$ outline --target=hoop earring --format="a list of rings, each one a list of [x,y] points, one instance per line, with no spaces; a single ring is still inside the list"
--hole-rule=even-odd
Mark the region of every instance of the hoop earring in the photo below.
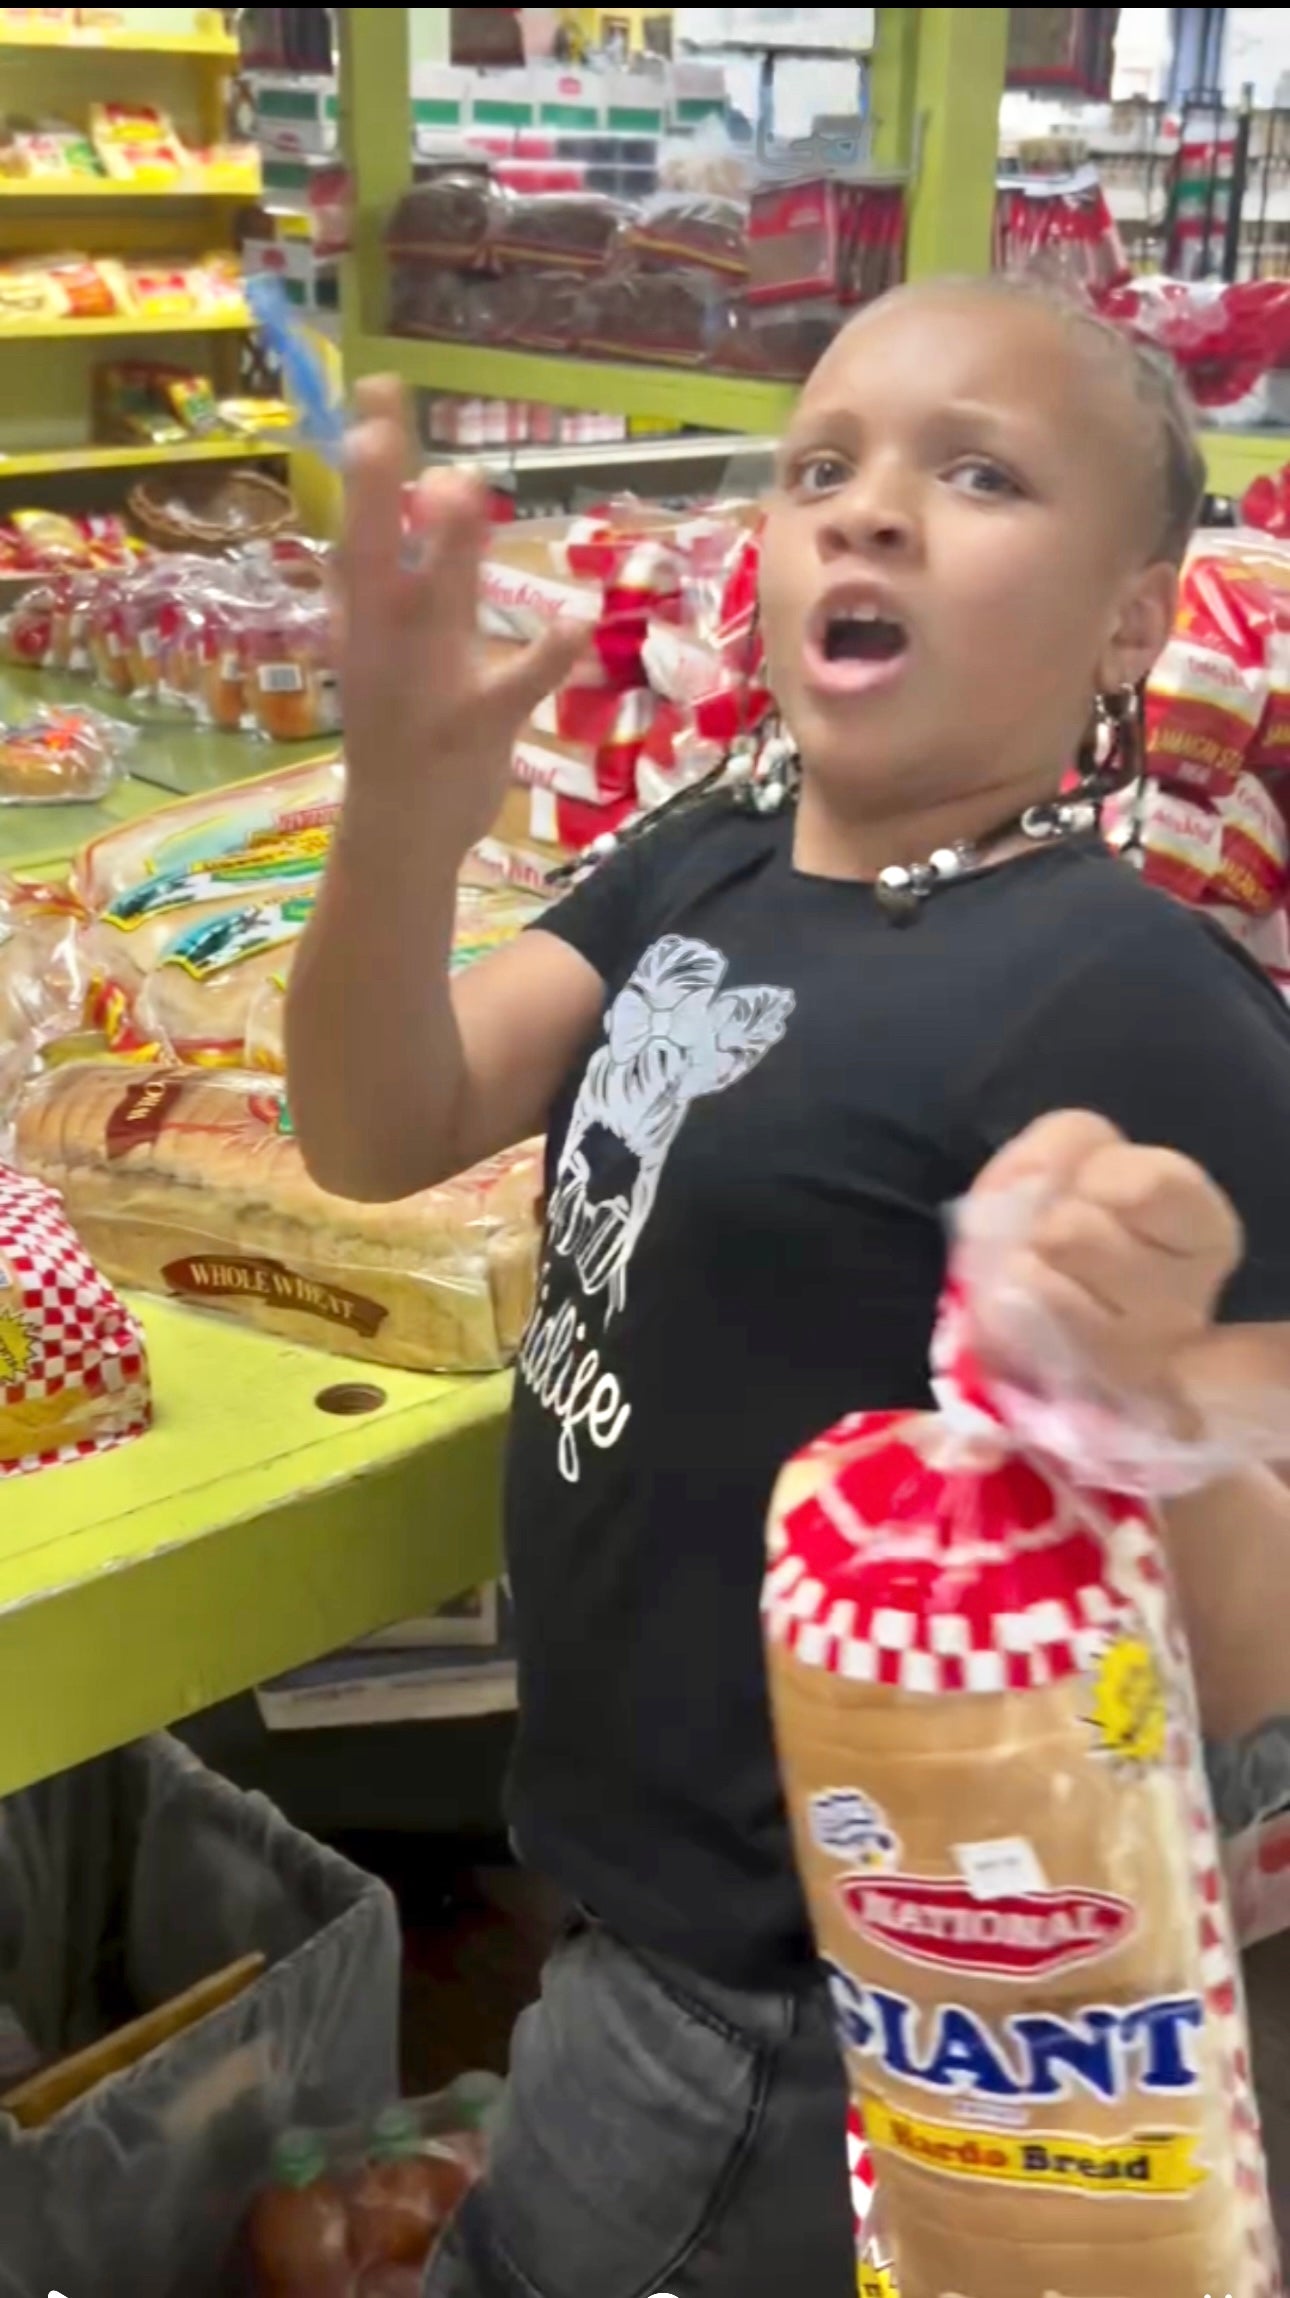
[[[1096,697],[1092,722],[1077,753],[1078,800],[1098,808],[1110,796],[1141,780],[1145,764],[1142,731],[1143,683],[1129,683]]]

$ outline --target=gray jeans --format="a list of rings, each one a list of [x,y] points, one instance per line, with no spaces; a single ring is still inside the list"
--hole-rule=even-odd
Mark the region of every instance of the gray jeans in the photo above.
[[[540,2001],[520,2018],[513,2041],[510,2083],[489,2174],[468,2200],[430,2267],[424,2298],[781,2298],[796,2289],[816,2298],[855,2298],[856,2268],[846,2168],[844,2080],[823,1988],[795,1997],[729,1991],[629,1949],[599,1926],[581,1919],[571,1927],[547,1965]]]

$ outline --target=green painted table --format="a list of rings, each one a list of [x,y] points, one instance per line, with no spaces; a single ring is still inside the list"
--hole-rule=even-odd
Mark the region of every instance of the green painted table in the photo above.
[[[321,744],[275,745],[198,727],[186,718],[145,711],[100,692],[87,680],[0,666],[0,723],[20,721],[41,704],[66,703],[89,706],[136,728],[128,775],[101,803],[0,807],[0,868],[38,871],[65,859],[83,844],[118,823],[139,818],[174,797],[198,794],[322,752]]]
[[[397,1619],[422,1613],[498,1570],[500,1462],[510,1386],[508,1375],[443,1379],[358,1366],[165,1301],[135,1301],[147,1332],[157,1423],[146,1437],[104,1457],[0,1483],[0,1796],[205,1707]],[[142,729],[135,771],[100,807],[0,808],[0,869],[54,867],[98,830],[156,808],[178,793],[218,787],[308,753],[153,723]],[[46,700],[86,697],[84,684],[0,671],[0,719]],[[380,1389],[381,1402],[362,1417],[336,1416],[317,1401],[330,1387],[356,1379]]]
[[[351,1365],[167,1302],[134,1300],[147,1334],[157,1418],[148,1435],[108,1455],[0,1484],[0,1796],[210,1705],[383,1625],[424,1612],[498,1570],[498,1494],[509,1375],[440,1379]],[[359,1418],[333,1416],[317,1402],[335,1384],[360,1379],[382,1391],[380,1407]]]

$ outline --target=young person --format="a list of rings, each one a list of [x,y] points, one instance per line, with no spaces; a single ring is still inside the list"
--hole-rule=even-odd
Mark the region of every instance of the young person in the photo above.
[[[1204,479],[1181,396],[1161,369],[1093,320],[994,282],[904,289],[857,318],[822,360],[789,425],[763,543],[761,611],[771,681],[800,765],[800,786],[771,814],[719,792],[629,841],[518,945],[448,981],[458,865],[497,811],[517,723],[574,659],[577,635],[556,631],[499,677],[480,669],[474,627],[485,512],[472,481],[437,473],[406,491],[403,419],[394,387],[369,385],[352,445],[343,598],[349,792],[329,874],[291,984],[288,1037],[292,1103],[305,1155],[322,1185],[357,1198],[397,1198],[545,1127],[549,1209],[541,1291],[516,1381],[507,1524],[522,1666],[513,1813],[520,1850],[581,1908],[516,2036],[508,2111],[493,2166],[430,2270],[434,2298],[849,2297],[855,2274],[844,2167],[842,2080],[791,1861],[768,1727],[758,1617],[765,1504],[781,1460],[848,1409],[923,1403],[931,1325],[945,1264],[945,1209],[970,1190],[1041,1172],[1050,1203],[1014,1273],[1106,1382],[1178,1412],[1236,1356],[1241,1377],[1280,1378],[1290,1301],[1290,1020],[1261,976],[1086,835],[1031,836],[1099,711],[1116,717],[1163,645]],[[1290,1577],[1290,1506],[1272,1475],[1254,1470],[1169,1511],[1210,1729],[1229,1736],[1290,1705],[1279,1641]],[[994,1329],[984,1344],[1024,1358],[1025,1333]]]

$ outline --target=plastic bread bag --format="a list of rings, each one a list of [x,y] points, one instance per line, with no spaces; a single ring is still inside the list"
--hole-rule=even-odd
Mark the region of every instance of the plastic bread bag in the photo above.
[[[1117,799],[1103,818],[1109,843],[1135,861],[1146,881],[1190,907],[1236,914],[1251,920],[1270,918],[1283,911],[1290,891],[1290,854],[1285,817],[1274,797],[1251,773],[1241,773],[1221,797],[1212,800],[1150,782],[1139,791]]]
[[[334,662],[330,619],[324,598],[305,596],[284,587],[278,600],[263,609],[250,628],[246,690],[248,714],[258,734],[270,741],[318,740],[337,733],[340,723],[339,694]]]
[[[771,1692],[795,1846],[891,2240],[900,2298],[1275,2298],[1280,2290],[1237,1957],[1202,1757],[1194,1693],[1152,1498],[1206,1484],[1246,1455],[1238,1420],[1191,1446],[1088,1395],[1027,1309],[1035,1365],[1051,1369],[1046,1393],[986,1380],[969,1352],[963,1300],[987,1301],[1000,1246],[1014,1243],[1034,1202],[1019,1194],[973,1202],[933,1352],[936,1412],[854,1414],[807,1448],[783,1472],[771,1510],[765,1613]]]
[[[238,1316],[264,1329],[344,1355],[423,1372],[499,1369],[514,1356],[531,1310],[538,1249],[538,1204],[542,1187],[540,1146],[528,1144],[395,1206],[353,1204],[322,1192],[306,1174],[279,1079],[232,1070],[196,1070],[107,1061],[77,1063],[50,1070],[27,1087],[15,1111],[15,1155],[19,1167],[60,1190],[78,1233],[105,1272],[119,1283]]]
[[[86,908],[94,913],[145,878],[177,875],[241,861],[248,889],[263,885],[262,867],[275,868],[282,855],[322,856],[340,812],[344,775],[340,758],[279,768],[245,782],[168,805],[139,822],[123,825],[90,842],[73,861],[72,884]]]
[[[1223,794],[1251,760],[1268,702],[1270,611],[1266,597],[1240,581],[1228,537],[1202,536],[1191,546],[1183,572],[1173,633],[1147,681],[1144,713],[1147,765],[1153,776],[1210,797]]]
[[[314,886],[311,882],[272,901],[215,908],[180,927],[166,943],[139,985],[133,1013],[134,1033],[143,1044],[162,1048],[181,1063],[209,1067],[238,1067],[247,1057],[248,1035],[258,1000],[276,984],[283,988],[296,946],[314,907]],[[285,1068],[283,1059],[270,1064],[257,1057],[249,1065]]]
[[[69,706],[40,706],[23,722],[0,725],[0,805],[96,802],[104,797],[126,770],[129,753],[137,737],[133,728],[91,709]]]
[[[85,913],[67,888],[0,876],[0,1146],[11,1101],[44,1046],[78,1029],[84,1001],[84,973],[78,944]]]
[[[141,1331],[74,1237],[56,1194],[38,1183],[0,1165],[0,1478],[85,1458],[118,1445],[146,1430],[152,1416],[147,1363]]]
[[[502,2086],[496,2076],[464,2075],[441,2093],[388,2108],[369,2125],[336,2132],[286,2132],[277,2150],[272,2177],[252,2207],[245,2231],[253,2298],[420,2298],[425,2272],[444,2228],[485,2167],[488,2136]]]
[[[286,985],[301,936],[313,911],[314,884],[305,884],[275,900],[226,909],[182,928],[165,945],[139,989],[136,1024],[143,1041],[165,1048],[179,1062],[210,1067],[238,1066],[284,1072],[283,1028]],[[505,944],[541,912],[542,904],[531,897],[466,889],[460,892],[452,960],[454,971]]]
[[[245,1026],[245,1006],[236,981],[227,979],[243,964],[294,940],[305,924],[325,866],[327,843],[325,836],[287,837],[190,868],[150,874],[112,898],[85,931],[82,946],[91,1016],[115,1050],[136,1052],[152,1043],[180,1042],[192,1036],[199,1046],[206,1031],[216,1046],[239,1042]],[[160,1008],[153,1038],[143,1009],[146,984],[164,968],[164,980],[152,1003]],[[223,997],[211,988],[221,981]]]

